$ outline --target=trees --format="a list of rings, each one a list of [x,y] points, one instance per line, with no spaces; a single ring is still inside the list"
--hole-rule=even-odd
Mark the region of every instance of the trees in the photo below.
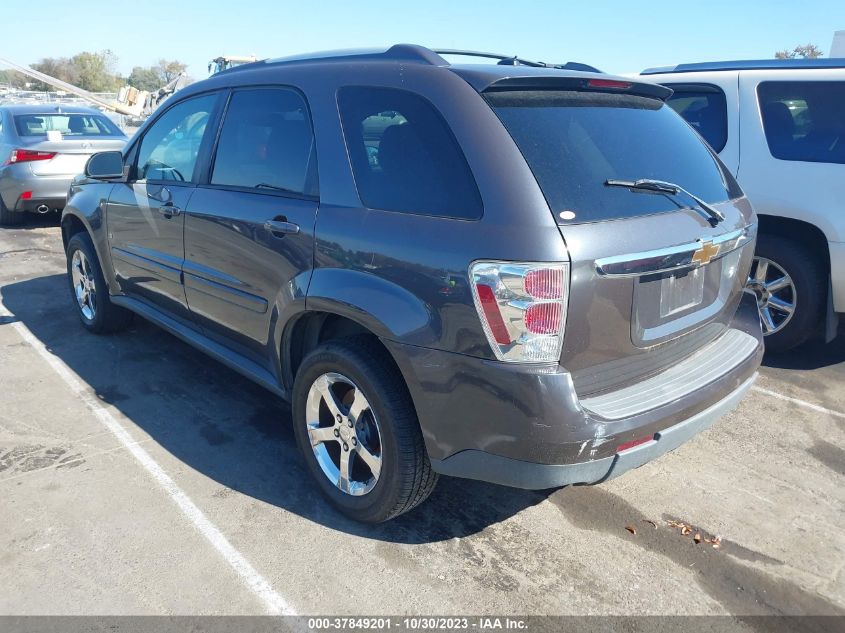
[[[177,77],[180,73],[185,72],[187,65],[177,60],[170,60],[160,59],[157,64],[149,67],[142,67],[138,66],[134,67],[127,81],[132,86],[141,90],[153,91],[158,89]]]
[[[157,66],[159,73],[165,84],[170,82],[187,69],[187,65],[177,60],[170,60],[160,59]]]
[[[98,53],[83,52],[76,55],[71,59],[72,66],[77,75],[77,82],[69,81],[75,85],[91,92],[108,92],[118,90],[123,82],[116,74],[116,57],[109,49]]]
[[[7,85],[13,88],[24,88],[27,81],[27,78],[22,74],[13,70],[0,70],[0,85]]]
[[[823,56],[822,51],[814,44],[807,44],[805,45],[800,45],[791,50],[783,50],[775,53],[775,58],[780,59],[793,59],[797,58],[814,59]]]
[[[127,80],[122,78],[117,71],[117,57],[111,50],[104,50],[97,52],[84,51],[70,57],[46,57],[30,65],[33,69],[60,80],[91,92],[116,92],[126,83],[141,90],[152,91],[157,90],[185,71],[188,65],[178,60],[160,59],[157,64],[149,67],[135,66]],[[15,87],[43,91],[48,91],[57,89],[48,84],[25,76],[15,71],[0,71],[0,84],[8,83]]]
[[[115,70],[117,58],[109,49],[98,52],[81,52],[70,58],[65,57],[55,58],[44,58],[30,67],[36,70],[65,82],[92,92],[109,92],[116,91],[123,82]],[[49,90],[54,89],[43,82],[35,80],[30,80],[30,87],[35,90]]]
[[[127,79],[127,83],[139,90],[150,91],[157,90],[162,84],[160,74],[152,67],[144,68],[139,66],[135,66]]]

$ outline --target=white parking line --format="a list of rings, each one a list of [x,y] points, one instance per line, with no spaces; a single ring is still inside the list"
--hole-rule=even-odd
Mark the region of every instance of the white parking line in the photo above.
[[[195,527],[223,557],[252,592],[261,600],[270,615],[297,615],[292,607],[227,539],[224,535],[163,469],[132,437],[128,432],[92,394],[78,377],[61,359],[49,352],[22,322],[16,321],[10,324],[19,334],[50,366],[62,379],[76,396],[80,398],[96,417],[120,442],[123,446],[144,468],[163,489]],[[0,303],[0,316],[15,316],[10,313]]]
[[[772,397],[793,403],[818,412],[845,419],[845,413],[840,412],[823,407],[803,400],[791,397],[757,386],[753,386],[752,390],[768,395]]]

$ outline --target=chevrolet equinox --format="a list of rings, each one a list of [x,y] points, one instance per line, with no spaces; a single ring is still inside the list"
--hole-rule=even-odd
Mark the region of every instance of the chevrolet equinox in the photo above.
[[[665,102],[673,91],[662,86],[609,76],[581,64],[551,65],[492,55],[499,63],[451,65],[438,51],[401,44],[387,50],[320,54],[258,62],[216,74],[175,94],[147,121],[123,151],[96,153],[72,185],[61,222],[70,288],[83,326],[92,333],[117,332],[137,313],[291,402],[295,436],[309,471],[332,504],[356,520],[379,523],[425,501],[441,473],[534,490],[608,480],[675,448],[734,407],[754,381],[764,347],[755,297],[742,291],[752,261],[757,227],[754,212],[733,177],[703,140]]]

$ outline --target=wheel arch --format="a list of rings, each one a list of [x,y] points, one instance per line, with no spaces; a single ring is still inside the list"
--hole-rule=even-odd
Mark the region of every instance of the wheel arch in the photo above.
[[[759,233],[764,234],[775,235],[792,240],[797,240],[807,247],[811,253],[819,259],[824,266],[826,271],[830,272],[830,255],[827,237],[819,227],[809,222],[791,218],[769,215],[758,212]]]
[[[282,368],[281,376],[285,390],[290,393],[298,370],[306,356],[320,345],[331,340],[340,340],[356,337],[369,337],[384,351],[398,370],[398,365],[387,347],[382,343],[380,334],[366,320],[342,313],[344,310],[333,310],[324,304],[323,309],[303,311],[286,325],[282,338],[281,360]]]
[[[63,246],[63,250],[66,251],[71,238],[75,235],[82,232],[86,232],[91,235],[88,225],[78,215],[71,213],[63,213],[61,220],[61,230]]]

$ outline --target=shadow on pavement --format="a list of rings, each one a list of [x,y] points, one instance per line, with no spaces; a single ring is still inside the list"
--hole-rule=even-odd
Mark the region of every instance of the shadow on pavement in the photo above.
[[[845,362],[845,323],[841,323],[839,330],[838,337],[830,343],[826,344],[819,340],[813,340],[793,350],[776,354],[771,352],[765,354],[763,362],[764,366],[780,369],[797,370],[810,370],[823,368]]]
[[[24,218],[23,223],[8,227],[0,226],[0,230],[6,229],[11,230],[28,230],[51,227],[56,227],[60,226],[61,218],[61,212],[57,211],[52,211],[45,214],[32,213],[28,212],[24,214]]]
[[[439,541],[474,534],[544,500],[551,493],[516,490],[484,483],[443,477],[431,498],[414,511],[380,526],[362,526],[343,517],[328,506],[307,473],[295,443],[287,403],[156,327],[138,318],[127,332],[110,336],[95,336],[86,332],[76,318],[64,275],[51,275],[8,285],[2,289],[4,304],[39,340],[87,383],[102,401],[114,406],[180,461],[229,489],[248,495],[334,529],[369,538],[411,544]]]

